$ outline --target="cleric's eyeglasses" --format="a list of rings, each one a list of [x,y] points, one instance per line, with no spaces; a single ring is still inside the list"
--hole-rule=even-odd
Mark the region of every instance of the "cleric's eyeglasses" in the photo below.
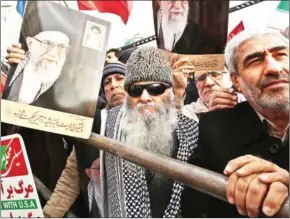
[[[195,76],[194,78],[196,82],[205,82],[206,78],[209,76],[212,80],[216,81],[222,79],[223,75],[224,72],[210,71],[212,72],[207,72],[197,77]]]
[[[128,94],[132,97],[140,97],[142,94],[144,89],[146,89],[148,93],[152,96],[158,96],[164,93],[166,89],[167,89],[173,86],[172,85],[161,83],[150,83],[152,84],[136,85],[131,85],[127,90]]]
[[[37,41],[41,43],[41,47],[45,50],[47,51],[51,50],[54,46],[56,46],[59,53],[62,54],[67,54],[69,50],[69,46],[68,46],[64,44],[59,44],[52,42],[48,40],[44,40],[42,41],[36,38],[32,38],[35,39]]]

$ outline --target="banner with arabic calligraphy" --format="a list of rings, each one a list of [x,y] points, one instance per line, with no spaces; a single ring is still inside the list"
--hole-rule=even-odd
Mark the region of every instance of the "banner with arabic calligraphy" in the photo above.
[[[23,217],[27,218],[36,217],[43,217],[43,214],[39,199],[30,166],[25,147],[22,137],[19,134],[9,135],[10,136],[1,137],[1,205],[1,217]]]
[[[194,77],[194,73],[198,71],[204,72],[209,71],[224,71],[225,65],[223,54],[226,43],[228,26],[229,0],[217,1],[200,0],[196,1],[186,0],[172,0],[168,1],[152,1],[153,13],[156,39],[158,48],[163,50],[169,61],[173,72],[180,71],[186,78],[184,82],[186,86],[184,104],[189,104],[198,100],[199,95]]]
[[[20,104],[14,108],[7,108],[8,104],[4,104],[2,122],[60,134],[83,138],[88,138],[91,131],[101,83],[102,74],[110,29],[110,23],[102,19],[79,12],[49,1],[28,1],[26,8],[20,33],[20,42],[23,48],[26,52],[24,60],[9,72],[9,76],[3,94],[3,99]],[[19,115],[22,115],[25,114],[24,118],[33,118],[33,122],[29,122],[25,119],[22,120]],[[39,107],[34,109],[32,106]]]

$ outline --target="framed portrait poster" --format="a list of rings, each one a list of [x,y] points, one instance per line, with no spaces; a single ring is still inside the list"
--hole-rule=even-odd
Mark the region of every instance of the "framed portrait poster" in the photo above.
[[[88,138],[91,132],[101,81],[110,28],[110,23],[101,19],[70,9],[55,3],[47,1],[30,1],[27,3],[20,34],[20,42],[26,53],[23,61],[16,66],[12,67],[9,73],[1,102],[1,116],[2,122],[19,126],[65,135],[83,138]]]

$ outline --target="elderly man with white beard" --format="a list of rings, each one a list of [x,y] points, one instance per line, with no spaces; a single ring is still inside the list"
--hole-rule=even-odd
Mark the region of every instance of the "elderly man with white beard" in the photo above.
[[[187,0],[179,1],[175,1],[171,0],[173,1],[161,1],[159,2],[160,6],[160,10],[158,12],[158,33],[160,41],[161,47],[161,48],[166,50],[168,51],[172,51],[175,45],[182,35],[185,28],[187,24],[187,20],[189,8]]]
[[[207,30],[202,30],[196,22],[192,14],[190,7],[191,2],[188,0],[160,0],[158,1],[160,8],[157,14],[157,40],[159,48],[171,52],[182,54],[210,54],[223,53],[223,46],[219,45],[216,39],[208,35]]]
[[[7,99],[10,100],[27,104],[31,104],[34,102],[52,86],[61,74],[62,69],[65,62],[67,53],[69,48],[69,39],[67,35],[58,31],[43,31],[32,37],[27,37],[26,39],[27,45],[29,50],[21,63],[19,63],[9,83],[8,87],[10,91]]]
[[[109,111],[107,121],[106,136],[123,142],[130,147],[140,147],[157,154],[174,158],[186,162],[195,149],[197,144],[198,132],[197,123],[181,114],[178,113],[175,107],[172,86],[173,81],[171,69],[169,63],[159,50],[155,48],[148,47],[139,49],[133,52],[127,63],[127,71],[125,79],[125,89],[128,94],[125,100],[124,106],[113,109]],[[177,217],[182,216],[181,207],[181,194],[184,188],[183,184],[160,175],[130,162],[114,156],[108,153],[104,153],[101,157],[101,178],[103,194],[103,205],[99,203],[99,206],[104,206],[102,210],[102,216],[107,217],[137,217],[141,218],[150,217]]]

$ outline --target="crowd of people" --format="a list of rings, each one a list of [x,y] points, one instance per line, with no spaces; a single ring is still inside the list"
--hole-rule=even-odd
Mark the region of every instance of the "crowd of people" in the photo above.
[[[114,49],[107,50],[99,98],[105,100],[105,104],[99,100],[97,104],[92,132],[114,139],[132,147],[145,149],[152,153],[176,159],[186,163],[196,165],[228,176],[226,195],[229,202],[225,202],[188,187],[182,183],[113,155],[67,137],[8,125],[6,133],[21,132],[25,142],[33,173],[41,179],[54,192],[48,202],[42,201],[45,217],[63,217],[70,209],[79,217],[211,217],[242,217],[275,216],[288,198],[289,194],[289,40],[279,32],[267,29],[265,30],[245,30],[236,35],[226,44],[225,53],[226,68],[222,71],[195,71],[193,66],[184,66],[183,60],[168,60],[160,50],[154,47],[133,48],[125,51]],[[10,64],[21,62],[25,56],[20,44],[14,44],[8,51],[7,59]],[[186,92],[189,82],[195,83],[197,91],[193,94]],[[184,98],[189,95],[198,96],[196,101],[185,104]],[[36,149],[39,144],[43,150],[42,154]],[[60,146],[61,142],[65,142],[66,147]]]

